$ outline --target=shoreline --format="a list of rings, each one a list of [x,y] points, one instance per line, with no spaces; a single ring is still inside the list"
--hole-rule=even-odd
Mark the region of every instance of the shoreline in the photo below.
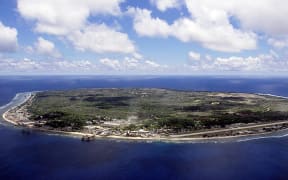
[[[271,94],[263,93],[256,93],[254,94],[265,96],[275,97],[279,98],[288,99],[288,97],[284,96],[275,95]]]
[[[8,113],[18,107],[23,105],[27,103],[27,101],[31,99],[36,92],[29,92],[25,93],[17,93],[15,97],[12,100],[12,101],[1,107],[4,109],[10,106],[2,115],[3,120],[9,123],[14,126],[20,127],[24,130],[40,132],[56,135],[62,135],[71,137],[82,138],[82,140],[87,141],[101,139],[119,140],[136,141],[150,141],[155,142],[159,141],[168,142],[195,142],[218,141],[223,141],[236,139],[243,138],[267,137],[267,135],[272,135],[277,132],[281,132],[287,130],[288,130],[288,127],[281,129],[264,132],[260,132],[252,134],[226,135],[218,135],[210,137],[196,137],[203,135],[216,133],[220,133],[238,130],[246,130],[256,128],[264,128],[272,126],[279,125],[283,124],[288,126],[288,120],[286,121],[266,123],[256,124],[240,127],[221,129],[217,129],[184,134],[171,135],[166,137],[165,136],[153,137],[139,137],[111,135],[107,136],[102,136],[89,133],[73,131],[64,131],[60,130],[43,128],[39,127],[26,127],[18,123],[17,121],[9,119],[7,116]],[[17,102],[18,98],[20,99],[24,97],[21,102]],[[188,137],[190,136],[197,136],[195,137]],[[271,96],[275,96],[270,94],[269,94]]]
[[[31,97],[34,93],[37,93],[35,92],[24,92],[22,93],[17,93],[13,99],[7,104],[3,106],[0,107],[0,109],[4,109],[8,108],[3,114],[2,112],[2,119],[11,124],[15,126],[18,126],[18,123],[14,121],[9,119],[6,117],[8,112],[26,103]],[[24,96],[24,99],[21,101],[15,104],[12,103],[14,103],[19,99],[16,99],[22,96],[20,95]],[[10,108],[7,107],[11,106]]]
[[[227,142],[240,141],[252,139],[259,139],[273,137],[280,137],[284,136],[284,135],[275,135],[276,132],[285,132],[285,135],[285,136],[288,135],[288,129],[278,130],[279,131],[268,132],[256,134],[245,135],[229,136],[210,137],[208,138],[180,138],[162,137],[158,138],[152,137],[138,137],[116,136],[102,136],[79,132],[72,132],[57,130],[53,130],[38,128],[28,128],[17,125],[15,125],[15,126],[20,128],[25,131],[26,129],[28,133],[33,132],[37,132],[44,133],[50,135],[63,136],[81,139],[82,138],[87,136],[92,137],[94,138],[86,141],[99,140],[116,140],[122,141],[149,142],[157,142],[178,143],[194,143],[215,142]]]

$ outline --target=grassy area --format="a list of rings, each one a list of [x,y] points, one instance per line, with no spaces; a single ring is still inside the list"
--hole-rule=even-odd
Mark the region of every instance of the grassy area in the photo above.
[[[154,129],[166,128],[176,131],[205,129],[213,127],[224,127],[227,125],[238,123],[267,122],[288,119],[287,100],[281,98],[251,94],[237,93],[197,92],[177,91],[161,89],[79,89],[81,90],[59,91],[49,91],[37,93],[32,105],[28,109],[33,115],[33,120],[45,120],[47,125],[56,128],[70,127],[73,129],[80,129],[87,124],[100,124],[106,121],[115,121],[120,120],[123,122],[127,121],[128,126],[124,127],[132,130],[137,128]]]

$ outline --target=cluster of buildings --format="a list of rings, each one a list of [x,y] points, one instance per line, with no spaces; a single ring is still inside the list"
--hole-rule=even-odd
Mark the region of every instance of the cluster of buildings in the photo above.
[[[36,123],[30,120],[29,121],[29,117],[31,117],[31,115],[27,110],[27,106],[31,105],[34,95],[30,95],[32,96],[27,100],[27,102],[23,104],[11,109],[5,114],[7,119],[11,121],[15,124],[22,126],[29,127],[34,127],[35,124]]]
[[[91,125],[85,126],[83,131],[87,133],[105,137],[106,136],[116,136],[135,137],[144,137],[142,138],[149,137],[154,137],[159,136],[158,134],[153,132],[142,129],[136,130],[124,130],[123,128],[119,128],[120,126],[120,124],[116,123],[112,121],[113,122],[105,122],[102,124],[97,126],[95,125]]]

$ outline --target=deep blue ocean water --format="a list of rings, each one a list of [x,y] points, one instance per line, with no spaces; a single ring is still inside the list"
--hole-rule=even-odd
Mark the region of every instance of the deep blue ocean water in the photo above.
[[[89,143],[81,142],[79,139],[33,132],[29,135],[21,133],[20,129],[0,125],[0,179],[100,179],[202,179],[231,179],[235,180],[250,179],[288,179],[288,137],[268,138],[237,142],[215,143],[170,143],[156,142],[150,143],[107,140],[97,140]],[[143,87],[166,88],[184,90],[239,92],[266,93],[284,96],[288,96],[288,78],[272,78],[208,77],[181,77],[129,76],[83,76],[75,77],[69,76],[35,77],[7,77],[1,76],[0,81],[0,106],[5,105],[19,92],[42,90],[109,87],[119,87],[123,88],[134,87]]]

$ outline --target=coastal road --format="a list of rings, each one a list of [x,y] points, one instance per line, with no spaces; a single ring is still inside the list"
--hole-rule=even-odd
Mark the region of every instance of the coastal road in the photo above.
[[[16,95],[11,101],[11,102],[5,105],[0,107],[0,124],[5,125],[10,125],[10,123],[9,123],[3,119],[3,114],[10,109],[17,106],[22,104],[28,100],[32,93],[33,92],[23,92],[25,93],[20,93],[16,94]]]
[[[232,131],[236,131],[247,130],[257,128],[271,127],[272,126],[279,125],[288,124],[288,120],[284,121],[271,123],[260,124],[248,126],[240,127],[231,128],[223,129],[213,130],[198,132],[186,134],[176,135],[172,135],[169,137],[174,138],[181,138],[195,136],[200,136],[209,134],[218,133],[223,133]]]

